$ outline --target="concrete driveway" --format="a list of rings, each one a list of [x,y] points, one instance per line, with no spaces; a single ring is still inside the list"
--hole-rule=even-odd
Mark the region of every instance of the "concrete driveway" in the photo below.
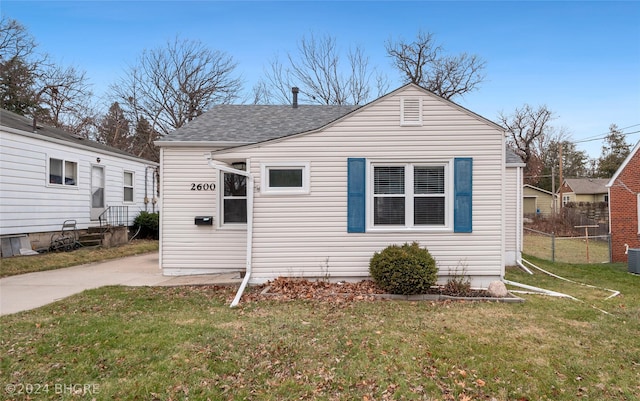
[[[85,290],[112,285],[137,286],[217,285],[239,285],[241,281],[239,273],[233,273],[216,275],[176,276],[163,276],[159,264],[158,253],[154,252],[102,262],[75,266],[67,268],[24,274],[0,279],[0,315],[6,315],[36,308],[54,302]]]

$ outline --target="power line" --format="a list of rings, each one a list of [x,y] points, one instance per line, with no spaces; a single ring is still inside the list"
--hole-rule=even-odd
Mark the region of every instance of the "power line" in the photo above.
[[[582,140],[574,141],[572,142],[575,143],[580,143],[593,141],[605,139],[610,133],[611,132],[606,132],[608,133],[603,133],[596,136],[590,137],[588,137]],[[627,127],[621,128],[620,127],[620,131],[624,131],[625,129],[632,128],[638,126],[640,126],[640,124],[635,124]],[[634,132],[625,133],[621,133],[622,136],[633,134],[640,132],[640,131],[632,131]]]
[[[605,136],[589,139],[585,139],[581,140],[573,141],[573,143],[580,143],[596,141],[605,139],[608,134],[609,136],[609,133],[608,132]],[[637,130],[639,131],[635,131],[626,133],[621,133],[621,136],[625,136],[633,134],[640,133],[640,130]]]

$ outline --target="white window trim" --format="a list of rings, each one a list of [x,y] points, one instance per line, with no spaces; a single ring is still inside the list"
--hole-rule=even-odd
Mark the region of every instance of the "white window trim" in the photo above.
[[[123,173],[123,203],[128,204],[135,204],[136,196],[135,176],[135,172],[134,171],[124,170]],[[125,198],[125,188],[131,188],[132,190],[132,200],[128,202]],[[131,174],[132,178],[132,182],[131,186],[126,186],[125,176],[127,173]]]
[[[310,190],[310,162],[266,162],[260,164],[260,175],[262,179],[261,187],[260,189],[262,194],[273,195],[298,195],[309,194]],[[302,169],[302,187],[271,187],[269,184],[269,170],[272,168],[279,168]]]
[[[386,160],[367,160],[366,181],[366,232],[453,232],[454,195],[453,190],[454,185],[453,160],[386,161]],[[407,187],[411,192],[410,197],[413,201],[413,166],[444,166],[445,178],[445,220],[444,225],[438,226],[426,226],[422,225],[416,226],[413,223],[414,206],[412,201],[405,203],[405,226],[393,225],[378,226],[374,225],[374,179],[373,168],[379,166],[406,166],[412,166],[409,172],[405,171],[405,193],[404,198],[407,199]]]
[[[217,188],[217,195],[216,222],[216,228],[221,230],[225,230],[234,231],[232,230],[246,231],[247,227],[247,223],[224,223],[224,171],[218,171]],[[249,167],[248,162],[246,165],[248,169]],[[249,191],[250,190],[247,186],[246,190]],[[245,195],[244,199],[247,199],[247,195]],[[234,197],[239,199],[240,197]]]
[[[62,157],[47,156],[46,169],[46,174],[45,181],[47,187],[72,189],[79,190],[79,177],[80,173],[79,168],[79,162],[76,160],[66,159]],[[69,185],[62,183],[61,184],[51,183],[50,180],[51,159],[59,160],[62,161],[63,170],[62,173],[62,179],[64,182],[65,171],[65,167],[67,162],[75,163],[75,169],[76,185]]]
[[[423,101],[422,97],[400,97],[400,126],[423,126]],[[405,120],[405,102],[410,101],[415,101],[418,100],[418,109],[419,107],[418,116],[418,120]]]

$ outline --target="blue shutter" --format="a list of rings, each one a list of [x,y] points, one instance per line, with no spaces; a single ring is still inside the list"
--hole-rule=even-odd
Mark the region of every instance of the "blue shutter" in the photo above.
[[[472,158],[454,158],[454,232],[459,233],[467,233],[472,232]]]
[[[348,220],[347,231],[350,233],[361,233],[365,232],[366,213],[365,214],[366,197],[365,189],[366,187],[366,159],[362,158],[348,158],[348,202],[347,206]]]

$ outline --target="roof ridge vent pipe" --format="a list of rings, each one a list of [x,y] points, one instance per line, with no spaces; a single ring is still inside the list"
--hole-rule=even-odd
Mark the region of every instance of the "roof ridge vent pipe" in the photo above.
[[[244,278],[238,290],[234,299],[230,305],[231,308],[235,308],[238,304],[251,276],[252,270],[252,248],[253,226],[253,196],[254,180],[253,175],[246,171],[236,169],[214,163],[212,155],[208,155],[206,158],[210,167],[216,170],[235,174],[243,176],[247,178],[247,216],[246,263],[246,270]]]
[[[297,87],[292,87],[292,92],[293,98],[292,107],[295,108],[293,109],[298,108],[298,98],[299,88]]]

